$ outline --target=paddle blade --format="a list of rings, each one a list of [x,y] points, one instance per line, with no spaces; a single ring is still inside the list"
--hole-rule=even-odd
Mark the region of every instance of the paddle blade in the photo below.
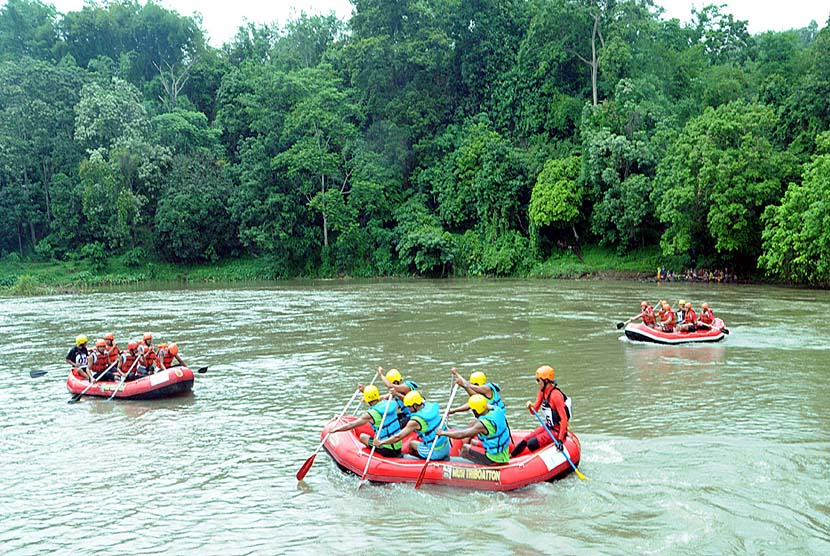
[[[302,481],[312,466],[315,458],[318,452],[316,452],[309,457],[297,473],[296,477],[298,481]]]
[[[419,489],[424,480],[426,471],[428,466],[427,462],[423,467],[421,471],[415,484],[415,489]]]
[[[580,480],[587,480],[587,478],[584,474],[580,472],[578,468],[574,467],[574,470],[577,476]]]
[[[80,400],[82,396],[81,394],[75,394],[69,399],[67,403],[72,404],[73,404]]]
[[[35,378],[43,376],[47,374],[49,372],[46,370],[32,370],[34,371],[30,371],[30,376],[31,378]]]
[[[618,322],[616,325],[617,329],[620,329],[624,327],[624,322]]]
[[[729,335],[730,333],[729,329],[725,327],[721,329],[724,334]]]
[[[196,372],[200,374],[203,374],[207,372],[208,368],[207,366],[205,367],[199,368]]]

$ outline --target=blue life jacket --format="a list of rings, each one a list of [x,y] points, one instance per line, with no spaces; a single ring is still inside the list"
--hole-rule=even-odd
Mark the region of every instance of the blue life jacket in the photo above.
[[[386,409],[387,405],[393,402],[389,400],[382,400],[367,410],[372,418],[371,425],[376,435],[381,438],[387,438],[398,433],[401,429],[397,416],[393,407],[390,407],[388,411]],[[403,441],[399,441],[394,444],[384,446],[393,449],[400,449]],[[386,412],[386,419],[381,423],[385,410]],[[380,432],[377,431],[380,426]]]
[[[496,383],[489,382],[485,385],[490,387],[494,396],[488,401],[489,404],[502,410],[506,410],[505,404],[500,395],[500,387]]]
[[[425,402],[424,406],[418,411],[412,414],[412,419],[419,423],[420,430],[415,430],[421,441],[427,444],[431,444],[436,437],[436,433],[441,423],[442,419],[440,412],[438,402]],[[435,444],[435,450],[441,450],[449,441],[448,437],[439,437]]]
[[[412,415],[410,408],[405,406],[402,399],[394,395],[394,399],[397,405],[397,408],[399,412],[409,417]],[[413,391],[418,389],[419,385],[413,381],[409,380],[406,380],[402,383],[406,385]]]
[[[477,435],[482,442],[482,445],[487,454],[497,455],[508,449],[510,441],[510,433],[504,410],[498,408],[494,408],[478,418],[486,427],[485,421],[491,422],[495,431],[491,434],[484,435],[480,433]]]

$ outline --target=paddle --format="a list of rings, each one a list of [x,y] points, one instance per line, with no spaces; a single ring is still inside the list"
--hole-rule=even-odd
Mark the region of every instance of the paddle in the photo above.
[[[619,322],[615,324],[617,329],[621,329],[622,328],[635,319],[643,315],[641,313],[635,316],[634,316],[623,322]]]
[[[364,482],[367,472],[376,449],[376,445],[374,441],[378,439],[379,434],[384,425],[390,406],[394,405],[391,396],[387,401],[383,415],[378,427],[378,429],[374,435],[369,457],[357,488],[359,490]]]
[[[300,468],[296,475],[297,480],[302,481],[312,466],[316,456],[323,447],[328,438],[330,433],[328,431],[314,452]],[[355,399],[360,394],[360,390],[358,387],[335,421],[335,424],[341,420]],[[373,384],[378,374],[374,374],[370,384]]]
[[[109,365],[106,369],[96,376],[93,379],[90,383],[84,390],[79,393],[74,395],[69,399],[67,403],[71,404],[75,403],[80,400],[81,397],[97,382],[99,378],[107,374],[117,362],[117,358],[114,362]]]
[[[587,480],[586,476],[580,472],[576,465],[572,461],[563,443],[557,440],[554,436],[537,411],[531,406],[530,409],[539,421],[551,438],[556,446],[557,446],[573,469],[580,480]]]
[[[106,401],[111,401],[116,395],[120,388],[124,383],[129,375],[133,370],[136,366],[140,358],[136,357],[130,368],[128,369],[127,373],[122,376],[121,380],[114,390],[112,394]]]
[[[37,378],[45,375],[50,371],[48,370],[32,370],[34,371],[30,371],[30,377],[33,378]],[[86,368],[86,365],[79,367],[75,367],[78,368]]]
[[[435,438],[434,438],[424,464],[415,484],[415,489],[419,489],[422,483],[437,440],[440,437],[436,434]],[[443,430],[449,415],[449,411],[458,388],[458,384],[456,382],[453,386],[441,423],[438,430]]]
[[[203,374],[207,372],[208,368],[206,365],[205,367],[199,368],[196,372],[200,374]]]

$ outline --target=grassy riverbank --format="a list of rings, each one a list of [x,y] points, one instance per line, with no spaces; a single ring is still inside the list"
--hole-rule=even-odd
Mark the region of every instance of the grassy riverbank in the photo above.
[[[0,294],[31,295],[83,292],[102,287],[135,285],[146,282],[165,283],[182,283],[239,282],[277,279],[275,272],[266,260],[252,258],[229,260],[211,264],[193,266],[154,262],[142,263],[128,267],[122,257],[112,257],[103,265],[94,266],[85,261],[37,262],[22,260],[16,256],[8,256],[0,260]],[[523,277],[536,278],[634,278],[654,275],[654,271],[659,264],[669,265],[657,249],[646,249],[620,256],[614,251],[590,245],[582,250],[581,257],[569,252],[556,253],[543,262],[536,265]]]

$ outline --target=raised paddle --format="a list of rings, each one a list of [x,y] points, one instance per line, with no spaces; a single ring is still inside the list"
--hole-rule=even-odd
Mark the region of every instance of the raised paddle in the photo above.
[[[623,322],[619,322],[615,325],[617,329],[621,329],[628,324],[633,321],[633,320],[642,316],[642,313],[639,314],[635,316],[634,316]]]
[[[323,447],[330,434],[328,431],[314,452],[305,462],[296,474],[297,481],[302,481],[312,466],[316,456]],[[355,399],[360,394],[360,390],[358,387],[335,421],[335,424],[341,420]],[[373,384],[377,374],[374,374],[370,384]]]
[[[439,436],[436,434],[435,438],[434,438],[424,464],[415,484],[415,489],[419,489],[422,483],[437,440]],[[448,403],[438,430],[442,430],[446,423],[452,403],[458,389],[458,385],[456,382],[453,386]]]
[[[551,438],[554,443],[564,456],[573,469],[577,476],[581,480],[585,480],[588,478],[583,474],[580,471],[571,459],[563,442],[558,441],[554,436],[544,421],[536,410],[531,405],[530,410],[534,414]]]
[[[75,394],[69,399],[67,403],[73,404],[80,400],[81,397],[98,381],[100,377],[105,376],[112,368],[117,362],[117,358],[114,362],[109,365],[106,369],[96,376],[93,379],[90,383],[84,390],[77,394]]]
[[[384,425],[390,406],[394,405],[391,396],[387,401],[383,415],[373,439],[372,445],[368,459],[359,483],[358,484],[357,489],[359,490],[364,482],[369,467],[377,446],[374,441],[378,439],[380,432]]]

